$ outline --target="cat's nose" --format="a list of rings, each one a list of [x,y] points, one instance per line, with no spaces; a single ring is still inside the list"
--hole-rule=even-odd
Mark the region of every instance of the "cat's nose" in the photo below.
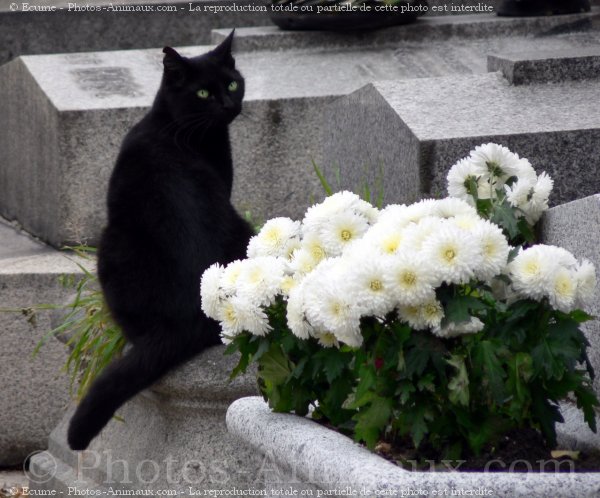
[[[225,97],[223,100],[223,108],[227,110],[231,110],[234,109],[235,105],[235,104],[231,98]]]

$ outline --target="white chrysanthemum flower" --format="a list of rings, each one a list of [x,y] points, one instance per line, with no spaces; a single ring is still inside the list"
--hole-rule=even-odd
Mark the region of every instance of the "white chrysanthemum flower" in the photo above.
[[[422,330],[439,328],[444,317],[444,313],[442,304],[434,298],[416,306],[400,306],[398,309],[398,313],[401,320],[406,322],[415,330]]]
[[[483,330],[484,324],[478,317],[472,317],[469,321],[457,324],[452,322],[443,327],[436,327],[432,329],[433,334],[439,337],[446,338],[450,338],[468,334],[473,334]]]
[[[360,327],[360,317],[357,307],[353,304],[354,296],[349,300],[350,294],[341,292],[336,278],[329,280],[325,278],[318,278],[315,285],[309,285],[305,298],[306,316],[315,329],[332,333],[338,340],[354,347],[358,347],[362,342]]]
[[[507,201],[514,207],[521,207],[526,204],[533,191],[536,180],[535,178],[524,177],[526,178],[520,178],[510,186],[504,185]]]
[[[263,309],[246,296],[235,295],[225,300],[219,312],[218,316],[222,329],[222,335],[229,340],[244,331],[260,336],[264,336],[270,329],[267,316]]]
[[[313,335],[318,341],[321,346],[328,348],[333,348],[331,347],[339,348],[339,343],[337,337],[333,333],[329,332],[315,331]]]
[[[433,234],[423,242],[423,253],[429,264],[435,268],[438,276],[447,283],[467,283],[474,275],[474,270],[481,267],[482,259],[481,248],[470,233],[451,226],[443,226],[438,232]]]
[[[242,260],[235,260],[227,265],[227,267],[225,268],[221,278],[221,284],[226,294],[229,295],[235,294],[237,291],[237,282],[240,274],[244,265]]]
[[[582,307],[586,307],[592,304],[596,287],[596,273],[594,264],[587,260],[583,260],[576,270],[577,286],[577,298],[578,306]]]
[[[549,301],[551,306],[556,309],[567,313],[573,310],[575,307],[577,295],[577,281],[576,272],[560,266],[554,273],[550,280],[550,286],[548,294]]]
[[[436,200],[435,203],[434,215],[443,218],[448,218],[462,216],[478,216],[477,210],[471,205],[465,201],[459,198],[447,197],[447,198]]]
[[[253,301],[261,305],[269,305],[280,291],[281,287],[281,283],[285,275],[285,261],[281,258],[263,256],[242,261],[241,270],[237,282],[238,294],[248,296]]]
[[[223,266],[218,263],[214,263],[202,274],[200,289],[201,303],[201,307],[204,313],[210,318],[216,319],[218,315],[219,311],[222,306],[222,301],[225,297],[225,294],[221,285],[221,280],[224,270]]]
[[[398,315],[401,320],[402,321],[409,324],[412,329],[417,330],[426,330],[427,326],[421,314],[420,308],[417,304],[416,306],[398,306]]]
[[[408,250],[418,252],[422,250],[424,242],[430,237],[439,232],[443,227],[447,225],[447,220],[441,218],[431,217],[425,217],[417,223],[412,223],[407,226],[402,233],[403,237],[403,250]]]
[[[557,252],[546,249],[550,246],[537,245],[521,251],[509,265],[509,274],[515,291],[521,295],[534,299],[539,300],[546,296],[549,290],[549,283],[553,275],[559,267],[559,263],[554,256]]]
[[[462,214],[454,217],[448,218],[447,223],[452,226],[456,227],[462,230],[469,231],[475,230],[480,224],[483,220],[479,216],[471,214]]]
[[[533,247],[538,247],[538,250],[546,252],[548,256],[555,260],[557,264],[568,268],[569,269],[574,270],[578,267],[578,262],[574,255],[570,251],[558,246],[539,244]]]
[[[281,288],[281,292],[283,296],[289,296],[291,290],[297,286],[299,282],[294,276],[290,275],[285,275],[282,279],[280,286]]]
[[[363,236],[369,227],[366,218],[351,212],[341,212],[336,215],[325,224],[321,228],[320,232],[326,252],[332,256],[340,255],[346,246]]]
[[[301,248],[309,252],[315,265],[319,263],[323,260],[328,257],[322,238],[317,234],[312,232],[306,234],[302,239],[301,244]]]
[[[501,274],[506,267],[510,251],[510,247],[507,240],[502,231],[498,226],[488,221],[480,220],[473,232],[473,237],[481,247],[482,260],[480,265],[475,271],[476,277],[484,281],[488,281],[495,276]]]
[[[420,306],[420,312],[424,322],[428,328],[434,328],[439,327],[444,317],[444,311],[442,305],[437,299],[433,299],[427,302],[426,302]]]
[[[284,251],[283,257],[287,259],[288,263],[292,259],[294,252],[298,250],[302,247],[301,239],[299,236],[298,238],[294,237],[295,238],[290,239],[286,245]]]
[[[418,223],[427,218],[433,217],[437,217],[437,210],[436,201],[432,199],[424,199],[406,207],[403,214],[402,224],[405,226],[409,223]]]
[[[512,152],[506,147],[493,143],[488,143],[476,147],[470,154],[470,159],[481,169],[485,170],[490,177],[495,177],[501,180],[505,180],[513,176],[518,176],[524,167],[518,155]]]
[[[450,169],[447,176],[447,188],[449,196],[463,200],[469,204],[474,205],[474,200],[467,188],[468,182],[471,180],[475,181],[478,187],[488,180],[487,168],[482,168],[481,165],[473,161],[469,158],[465,158],[460,160],[454,165]]]
[[[550,193],[553,187],[553,180],[544,172],[538,176],[532,192],[527,201],[524,205],[519,206],[524,212],[528,223],[535,224],[540,218],[544,211],[546,211],[549,207],[548,202]]]
[[[321,260],[315,260],[313,251],[312,253],[306,248],[302,248],[293,252],[289,267],[294,273],[294,278],[298,279],[312,272]]]
[[[535,181],[537,174],[528,159],[522,158],[514,165],[514,170],[508,172],[509,176],[515,176],[519,179],[529,179]]]
[[[288,326],[294,335],[302,339],[308,339],[313,332],[313,328],[307,319],[304,308],[304,290],[302,284],[299,284],[291,289],[288,297],[286,311],[286,317]]]
[[[407,218],[406,214],[409,206],[396,204],[390,204],[380,211],[377,225],[378,224],[383,224],[395,227],[397,229],[402,229],[406,225],[412,221]]]
[[[355,255],[347,264],[347,270],[344,277],[343,285],[345,292],[352,296],[356,307],[361,316],[383,316],[393,310],[395,303],[390,275],[388,269],[388,259],[384,257],[375,258],[368,253],[363,256]]]
[[[248,247],[247,254],[249,258],[263,256],[288,257],[290,253],[290,245],[294,246],[298,243],[300,235],[300,223],[285,217],[278,217],[267,221],[258,234],[251,238]]]
[[[397,228],[396,224],[389,221],[380,222],[370,227],[362,239],[360,239],[360,243],[368,244],[375,249],[376,252],[381,255],[392,255],[398,252],[402,245],[403,237],[402,230]]]
[[[401,252],[397,257],[391,260],[391,264],[387,270],[390,277],[392,294],[398,304],[404,306],[415,306],[423,302],[429,301],[435,297],[435,292],[434,288],[440,283],[436,275],[435,269],[429,265],[427,261],[418,253],[406,252]]]
[[[362,199],[357,195],[351,192],[346,191],[342,191],[328,197],[321,203],[310,207],[306,213],[302,223],[304,233],[313,232],[320,232],[323,227],[329,224],[330,219],[341,213],[351,213],[364,218],[368,224],[372,224],[376,222],[378,217],[378,210],[370,204]]]

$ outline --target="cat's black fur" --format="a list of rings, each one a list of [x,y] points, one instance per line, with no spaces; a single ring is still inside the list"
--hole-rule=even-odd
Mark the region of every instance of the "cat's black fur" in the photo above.
[[[98,276],[108,305],[114,318],[133,347],[125,355],[109,365],[92,386],[77,408],[68,429],[68,443],[73,450],[84,450],[111,418],[119,407],[137,393],[151,385],[168,371],[189,359],[205,348],[219,342],[218,324],[204,316],[200,306],[199,286],[202,272],[214,262],[226,263],[243,257],[253,229],[235,212],[230,201],[233,175],[228,126],[241,110],[245,84],[230,53],[233,33],[212,52],[193,58],[183,58],[171,48],[165,48],[163,79],[153,105],[147,115],[131,129],[125,138],[110,181],[108,195],[108,225],[102,235],[98,257]],[[208,90],[209,98],[201,98],[196,94],[201,89]],[[234,92],[229,86],[233,80],[238,84]]]

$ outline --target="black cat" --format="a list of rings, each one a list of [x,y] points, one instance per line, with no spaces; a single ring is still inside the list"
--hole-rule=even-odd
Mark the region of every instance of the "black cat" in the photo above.
[[[253,229],[235,212],[230,201],[233,175],[228,126],[241,111],[245,80],[235,68],[235,62],[231,54],[232,32],[225,41],[209,53],[193,58],[182,57],[173,49],[166,46],[162,82],[150,112],[126,135],[110,181],[108,195],[108,225],[102,235],[98,257],[98,275],[106,301],[114,318],[133,347],[124,355],[106,368],[80,403],[70,423],[68,434],[68,445],[75,450],[85,449],[123,403],[156,381],[167,372],[209,346],[219,342],[219,324],[203,315],[200,305],[199,287],[202,272],[214,262],[226,263],[244,256]]]

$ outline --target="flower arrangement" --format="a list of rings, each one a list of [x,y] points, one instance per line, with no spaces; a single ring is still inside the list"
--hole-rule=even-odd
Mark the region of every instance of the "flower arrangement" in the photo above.
[[[534,226],[547,207],[553,180],[544,173],[537,175],[530,163],[502,146],[486,143],[453,166],[447,175],[449,198],[423,200],[411,205],[390,205],[380,210],[351,192],[338,192],[308,209],[301,223],[287,218],[272,218],[248,244],[248,258],[222,267],[216,263],[205,272],[200,288],[204,313],[220,322],[227,351],[242,354],[232,377],[244,371],[252,361],[257,363],[260,389],[273,410],[304,415],[309,412],[372,447],[380,440],[411,439],[416,449],[425,443],[445,459],[479,453],[512,429],[530,427],[540,430],[550,447],[556,443],[555,423],[563,421],[557,403],[572,395],[591,429],[596,431],[594,409],[599,403],[590,385],[594,374],[586,353],[588,343],[579,325],[592,318],[582,310],[590,303],[596,284],[594,265],[558,247],[534,244]]]

